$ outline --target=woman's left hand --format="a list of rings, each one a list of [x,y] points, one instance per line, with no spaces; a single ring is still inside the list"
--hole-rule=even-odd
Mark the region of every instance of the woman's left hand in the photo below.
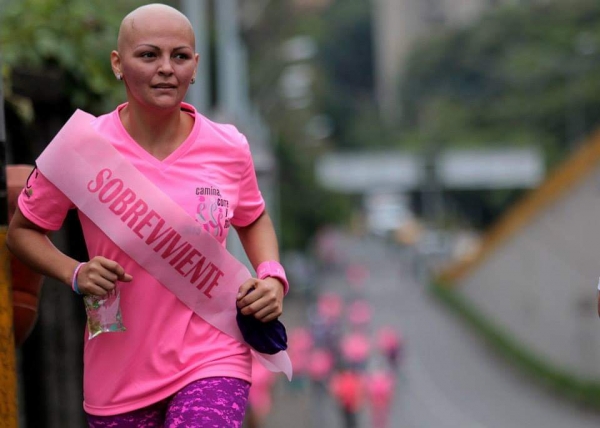
[[[237,306],[243,315],[252,315],[262,322],[268,322],[277,319],[283,313],[283,308],[284,286],[277,278],[268,277],[262,280],[254,278],[247,280],[240,286],[237,298]]]

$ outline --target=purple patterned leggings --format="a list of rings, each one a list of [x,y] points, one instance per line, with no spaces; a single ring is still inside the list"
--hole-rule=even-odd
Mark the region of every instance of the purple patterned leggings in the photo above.
[[[241,427],[244,417],[250,384],[243,380],[225,377],[213,377],[199,380],[191,383],[172,396],[153,405],[127,413],[111,416],[101,416],[87,415],[88,423],[90,428],[164,428],[186,427],[203,428]]]

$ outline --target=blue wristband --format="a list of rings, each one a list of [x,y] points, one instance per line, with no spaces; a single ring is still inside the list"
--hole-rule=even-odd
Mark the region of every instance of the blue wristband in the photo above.
[[[77,279],[78,273],[80,269],[85,263],[79,263],[75,269],[72,277],[72,281],[71,286],[73,291],[78,295],[82,295],[82,294],[78,287]]]
[[[76,294],[80,295],[82,294],[79,289],[78,286],[77,280],[76,277],[73,283],[73,290]]]

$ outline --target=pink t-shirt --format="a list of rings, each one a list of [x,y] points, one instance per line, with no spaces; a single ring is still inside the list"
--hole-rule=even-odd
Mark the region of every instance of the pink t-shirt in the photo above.
[[[90,257],[100,255],[118,262],[133,278],[133,282],[120,284],[122,317],[126,332],[102,334],[90,340],[86,336],[84,352],[84,410],[93,415],[113,415],[141,408],[168,397],[192,381],[205,377],[228,376],[251,381],[251,359],[248,346],[239,342],[210,325],[195,314],[112,242],[95,224],[78,212]],[[245,226],[257,219],[266,207],[257,183],[249,146],[244,136],[233,126],[214,123],[197,113],[191,105],[182,103],[182,109],[194,117],[195,123],[189,136],[170,156],[160,161],[141,148],[128,134],[121,123],[118,112],[126,105],[121,105],[114,111],[95,120],[94,127],[104,136],[137,168],[151,181],[180,205],[213,236],[224,245],[231,225]],[[44,229],[59,230],[69,209],[75,208],[72,202],[36,170],[19,198],[19,208],[28,219]]]

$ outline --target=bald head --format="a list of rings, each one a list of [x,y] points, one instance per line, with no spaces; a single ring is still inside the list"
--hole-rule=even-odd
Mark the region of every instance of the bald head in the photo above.
[[[117,48],[120,52],[129,44],[132,34],[141,29],[156,27],[167,21],[189,33],[193,49],[195,46],[195,40],[193,28],[187,17],[175,8],[163,4],[155,3],[142,6],[134,10],[124,17],[120,25],[117,43]]]

